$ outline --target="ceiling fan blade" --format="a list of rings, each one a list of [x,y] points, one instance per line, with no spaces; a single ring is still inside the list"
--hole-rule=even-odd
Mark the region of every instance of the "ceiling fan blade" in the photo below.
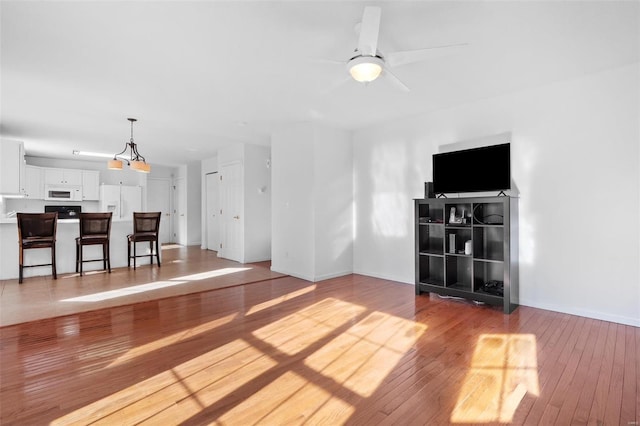
[[[385,61],[391,66],[395,67],[411,63],[427,60],[433,58],[441,57],[459,53],[465,49],[468,45],[468,43],[461,43],[459,44],[446,45],[414,50],[400,51],[390,53],[385,56]]]
[[[380,7],[367,6],[364,10],[357,49],[361,55],[372,56],[376,56],[379,29],[381,13]]]
[[[385,67],[383,73],[383,74],[394,86],[400,90],[405,92],[409,92],[410,90],[408,86],[407,86],[391,72],[388,68],[389,67]]]
[[[325,96],[337,90],[343,86],[354,80],[350,76],[346,76],[342,78],[334,81],[330,86],[319,91],[319,95],[321,96]]]

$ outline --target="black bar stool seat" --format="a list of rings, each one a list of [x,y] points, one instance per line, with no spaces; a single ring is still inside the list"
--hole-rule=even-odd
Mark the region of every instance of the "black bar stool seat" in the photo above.
[[[17,220],[19,244],[19,283],[23,283],[23,269],[27,267],[32,267],[51,266],[53,278],[57,280],[56,261],[56,252],[55,248],[56,244],[57,213],[16,213]],[[24,264],[24,251],[30,249],[40,249],[47,248],[51,249],[51,263],[27,265]]]
[[[83,275],[83,263],[103,261],[103,269],[111,273],[110,258],[110,232],[112,217],[112,212],[104,213],[80,213],[79,218],[79,237],[76,238],[76,271]],[[83,247],[88,245],[102,245],[102,258],[85,260],[83,257]]]
[[[159,268],[161,265],[159,252],[159,228],[161,212],[133,212],[133,233],[127,236],[128,242],[128,267],[131,267],[131,259],[133,259],[134,267],[134,271],[136,268],[136,258],[141,257],[149,257],[152,266],[154,254],[153,245],[155,241],[155,254]],[[137,255],[136,246],[136,242],[149,242],[149,254]],[[133,246],[133,255],[130,251]]]

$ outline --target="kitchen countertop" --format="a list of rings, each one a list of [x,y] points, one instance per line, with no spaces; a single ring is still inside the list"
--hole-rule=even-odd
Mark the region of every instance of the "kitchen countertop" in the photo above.
[[[9,218],[0,218],[0,224],[17,224],[17,217],[11,217]],[[58,219],[58,224],[79,224],[79,219]],[[128,219],[126,218],[113,218],[111,222],[132,222],[133,218]]]
[[[0,280],[13,279],[18,278],[18,266],[19,250],[17,226],[17,218],[0,218]],[[56,236],[56,253],[58,274],[75,273],[75,257],[76,245],[75,240],[79,233],[79,219],[59,219]],[[133,218],[129,219],[113,219],[111,229],[110,240],[111,268],[127,267],[127,235],[132,232]],[[39,249],[25,251],[25,264],[43,264],[50,262],[50,251],[46,249]],[[39,275],[51,275],[51,267],[25,268],[24,277]],[[85,259],[95,259],[101,257],[101,246],[85,246]],[[87,271],[102,269],[102,262],[88,262],[82,267]],[[138,254],[148,253],[148,244],[138,244]],[[149,264],[149,257],[138,258],[138,265]]]

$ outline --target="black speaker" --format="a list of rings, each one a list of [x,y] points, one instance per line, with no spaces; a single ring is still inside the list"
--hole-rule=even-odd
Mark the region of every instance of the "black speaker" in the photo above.
[[[425,182],[425,199],[432,198],[434,198],[434,190],[433,183],[431,182]]]

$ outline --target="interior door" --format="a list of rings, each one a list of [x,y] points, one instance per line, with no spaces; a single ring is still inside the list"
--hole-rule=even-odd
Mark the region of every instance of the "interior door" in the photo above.
[[[234,162],[222,166],[221,171],[220,189],[221,215],[220,215],[222,238],[222,246],[219,252],[219,256],[240,262],[244,261],[243,233],[244,229],[244,218],[242,214],[243,208],[243,187],[242,166],[240,162]]]
[[[147,183],[147,210],[151,212],[161,211],[161,217],[159,233],[159,240],[160,244],[172,242],[171,208],[171,181],[167,178],[148,178]]]
[[[206,175],[206,220],[207,242],[207,249],[217,251],[219,250],[220,241],[219,206],[219,176],[217,172]]]
[[[174,195],[174,241],[182,245],[187,245],[187,225],[186,212],[187,208],[186,197],[186,182],[184,178],[175,178]]]

